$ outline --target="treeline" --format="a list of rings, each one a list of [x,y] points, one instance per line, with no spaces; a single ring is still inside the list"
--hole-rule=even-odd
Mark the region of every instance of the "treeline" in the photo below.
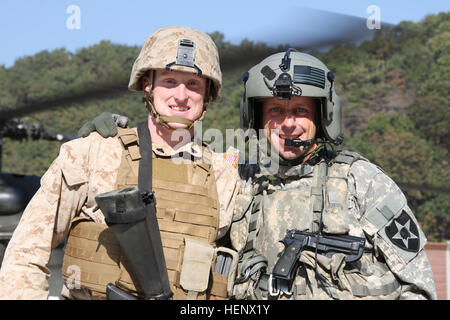
[[[425,233],[430,241],[442,241],[450,238],[450,170],[448,165],[450,158],[450,110],[447,98],[450,86],[450,13],[428,16],[419,23],[404,22],[390,29],[384,28],[378,31],[373,40],[357,45],[337,45],[325,53],[313,53],[333,70],[336,76],[336,89],[343,101],[345,137],[344,147],[361,153],[386,171],[403,190]],[[89,89],[113,84],[126,88],[131,67],[141,48],[113,44],[107,41],[103,41],[98,44],[72,53],[64,49],[40,52],[34,56],[19,58],[11,68],[0,67],[0,105],[12,107],[69,95],[75,95]],[[234,45],[226,41],[220,32],[214,32],[212,36],[219,48],[224,76],[222,97],[219,102],[209,105],[207,115],[204,121],[204,129],[217,128],[225,134],[225,129],[239,127],[239,102],[243,91],[241,79],[242,73],[271,53],[284,51],[286,47],[273,48],[264,44],[245,40],[239,45]],[[48,129],[75,135],[80,126],[105,110],[126,115],[131,119],[131,126],[146,120],[147,114],[141,100],[141,94],[118,89],[117,93],[81,104],[67,102],[56,109],[32,114],[24,118],[28,123],[41,123]],[[14,141],[4,138],[2,171],[26,174],[43,174],[58,153],[60,143],[41,141]]]

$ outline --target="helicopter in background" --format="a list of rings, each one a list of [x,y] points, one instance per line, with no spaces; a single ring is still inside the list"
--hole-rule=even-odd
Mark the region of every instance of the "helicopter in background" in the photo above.
[[[40,176],[34,175],[27,175],[11,173],[4,173],[0,171],[0,264],[1,264],[6,247],[16,227],[20,220],[22,214],[27,205],[40,186]],[[25,139],[57,141],[65,142],[73,139],[77,137],[48,130],[41,125],[30,125],[23,121],[13,117],[12,119],[0,120],[0,169],[1,171],[1,165],[2,149],[3,145],[2,138],[8,138],[21,141]]]
[[[31,199],[40,187],[40,182],[41,176],[35,175],[28,175],[12,173],[5,173],[0,171],[0,266],[1,266],[6,249],[15,229],[19,223],[25,209]],[[62,143],[78,138],[74,136],[49,130],[40,124],[32,125],[16,118],[6,119],[9,117],[18,114],[30,112],[29,108],[20,108],[15,111],[7,112],[0,112],[0,168],[1,170],[2,149],[3,145],[2,138],[7,138],[20,141],[25,139],[37,141],[38,140],[57,141]],[[61,269],[64,254],[65,240],[52,251],[48,267],[51,271],[51,275],[49,279],[49,299],[59,299],[61,290],[63,285]],[[129,118],[119,115],[113,114],[113,119],[119,127],[126,127]],[[48,105],[51,106],[53,102],[48,101]],[[102,92],[97,92],[100,96]]]

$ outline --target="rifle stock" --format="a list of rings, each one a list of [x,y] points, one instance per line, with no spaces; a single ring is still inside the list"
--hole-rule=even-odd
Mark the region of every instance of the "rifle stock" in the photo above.
[[[161,300],[170,299],[173,295],[170,288],[165,260],[163,252],[159,228],[156,217],[155,199],[147,194],[143,195],[137,188],[125,188],[125,189],[113,191],[95,196],[98,205],[105,217],[105,221],[115,235],[127,259],[127,270],[134,281],[144,293],[144,299]],[[117,292],[121,289],[116,290],[110,285],[111,297],[125,296]],[[148,203],[144,203],[142,198],[146,199]]]
[[[138,300],[137,296],[132,295],[121,289],[110,283],[109,283],[106,288],[106,292],[107,300]]]

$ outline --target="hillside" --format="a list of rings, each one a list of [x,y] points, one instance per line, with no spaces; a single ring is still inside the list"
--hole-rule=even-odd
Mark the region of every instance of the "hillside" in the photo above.
[[[336,89],[343,101],[345,137],[344,147],[359,152],[383,168],[404,190],[413,209],[430,241],[440,241],[450,238],[450,170],[448,165],[450,158],[450,105],[446,99],[450,90],[450,12],[425,17],[420,23],[404,22],[393,28],[380,30],[373,40],[365,42],[358,46],[352,45],[336,46],[326,53],[313,53],[319,58],[336,74]],[[64,94],[80,92],[87,88],[104,83],[111,79],[127,77],[140,48],[113,44],[106,40],[98,44],[73,53],[65,50],[43,51],[33,56],[18,59],[11,68],[0,67],[0,106],[15,106]],[[219,48],[222,63],[228,67],[224,69],[223,89],[221,101],[210,105],[204,123],[204,131],[209,128],[217,128],[224,132],[226,128],[237,128],[239,124],[239,101],[242,93],[241,76],[244,71],[271,53],[286,50],[282,47],[271,48],[264,44],[244,41],[239,45],[233,45],[225,41],[221,33],[217,32],[212,35]],[[87,105],[69,104],[55,110],[33,114],[25,119],[29,122],[39,122],[50,129],[75,135],[81,125],[105,110],[130,116],[132,126],[146,119],[146,113],[139,94],[125,92],[106,99],[93,100]],[[4,139],[2,171],[29,174],[42,174],[57,155],[59,147],[57,142],[33,141],[20,142]]]

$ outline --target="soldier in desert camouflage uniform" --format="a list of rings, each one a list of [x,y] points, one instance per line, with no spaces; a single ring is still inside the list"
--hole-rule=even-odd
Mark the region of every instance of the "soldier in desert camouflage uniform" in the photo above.
[[[171,140],[174,129],[186,129],[192,135],[194,123],[203,120],[208,102],[218,100],[222,79],[217,48],[209,36],[199,31],[185,27],[166,27],[156,31],[147,40],[134,64],[129,85],[131,91],[144,91],[144,101],[149,112],[147,121],[140,125],[150,130],[153,153],[153,186],[156,200],[158,221],[172,290],[175,300],[196,297],[200,299],[226,298],[229,284],[225,277],[213,277],[211,286],[210,273],[217,249],[214,243],[227,232],[232,218],[234,198],[238,190],[239,177],[236,169],[203,145],[189,139],[183,143]],[[47,299],[49,271],[47,267],[52,250],[69,235],[65,252],[63,274],[67,282],[63,288],[63,296],[85,299],[105,297],[105,285],[111,282],[132,293],[139,294],[122,262],[123,256],[108,231],[103,214],[95,204],[95,195],[136,185],[139,165],[139,139],[136,129],[119,129],[117,136],[104,139],[96,131],[86,137],[70,141],[62,146],[59,155],[42,178],[41,187],[28,205],[8,246],[0,273],[0,299]],[[195,279],[199,279],[198,270],[183,270],[183,263],[187,250],[183,241],[187,238],[200,242],[207,252],[205,261],[200,261],[205,271],[200,277],[203,283],[189,283],[189,274],[182,277],[188,281],[180,284],[180,272],[197,272]],[[172,156],[185,154],[183,164],[174,163]]]
[[[312,56],[289,49],[286,53],[279,53],[270,56],[244,74],[245,90],[241,105],[241,128],[259,130],[260,156],[258,165],[245,164],[240,166],[240,173],[245,182],[236,201],[230,237],[233,245],[241,254],[234,294],[237,299],[436,299],[432,272],[424,250],[426,240],[401,190],[381,169],[356,153],[348,151],[336,151],[326,146],[341,144],[342,140],[340,100],[335,91],[334,75],[322,62]],[[274,277],[272,271],[284,249],[281,241],[289,228],[321,235],[350,235],[365,238],[364,254],[357,262],[346,263],[343,252],[327,256],[305,249],[299,257],[300,264],[293,282]],[[268,150],[262,147],[267,140],[270,144]]]

